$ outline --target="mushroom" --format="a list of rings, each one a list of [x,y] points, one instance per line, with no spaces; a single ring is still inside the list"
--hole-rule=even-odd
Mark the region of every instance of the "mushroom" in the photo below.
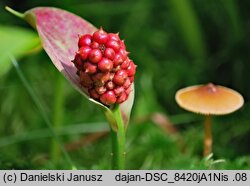
[[[212,151],[212,143],[211,120],[211,115],[225,115],[234,112],[244,105],[244,100],[242,96],[237,92],[231,89],[221,86],[215,85],[210,83],[206,85],[198,85],[185,88],[181,89],[176,93],[175,98],[178,105],[184,109],[192,112],[201,114],[205,116],[205,120],[204,124],[205,126],[204,149],[204,153],[203,151],[204,156],[209,155]]]

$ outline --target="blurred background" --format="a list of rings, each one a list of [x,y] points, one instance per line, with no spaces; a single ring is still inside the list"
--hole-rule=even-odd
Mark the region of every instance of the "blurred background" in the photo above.
[[[120,37],[124,39],[131,57],[138,66],[135,80],[136,90],[136,95],[130,123],[127,134],[127,169],[250,169],[250,106],[249,102],[250,94],[249,77],[250,65],[249,61],[250,37],[250,0],[220,0],[205,1],[193,0],[123,0],[117,1],[113,0],[84,0],[80,1],[74,0],[55,1],[47,0],[40,1],[24,0],[0,0],[0,137],[0,169],[71,169],[59,148],[54,135],[46,123],[54,126],[67,154],[78,169],[109,169],[111,146],[108,125],[101,110],[81,96],[57,71],[47,55],[42,49],[39,39],[35,31],[25,22],[10,14],[4,9],[6,5],[20,12],[24,11],[37,6],[52,6],[61,8],[74,13],[93,23],[97,27],[102,27],[109,32],[120,32]],[[175,101],[175,94],[178,89],[192,85],[209,83],[209,82],[229,87],[241,93],[246,101],[244,107],[232,114],[213,118],[214,154],[210,159],[204,159],[202,155],[203,147],[204,120],[203,116],[193,114],[179,108]],[[12,53],[17,59],[19,65],[18,72],[13,66],[8,57],[8,53]],[[20,80],[20,73],[25,81]]]

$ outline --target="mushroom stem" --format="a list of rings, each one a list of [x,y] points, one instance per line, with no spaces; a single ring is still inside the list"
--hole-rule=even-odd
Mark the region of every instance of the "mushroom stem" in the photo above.
[[[211,115],[206,115],[205,118],[205,124],[204,122],[205,127],[205,131],[204,146],[204,151],[203,155],[206,156],[210,154],[211,154],[212,150],[212,139],[211,124]]]

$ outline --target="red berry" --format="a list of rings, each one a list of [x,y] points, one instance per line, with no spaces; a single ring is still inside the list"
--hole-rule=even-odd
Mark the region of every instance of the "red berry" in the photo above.
[[[89,91],[90,97],[94,98],[95,99],[99,99],[100,96],[99,95],[96,91],[95,89],[90,89]]]
[[[111,105],[115,103],[116,101],[116,97],[113,91],[111,90],[110,90],[105,93],[101,95],[100,100],[103,104],[107,105]]]
[[[109,59],[112,60],[114,59],[115,55],[115,51],[111,48],[106,48],[104,52],[104,56]]]
[[[85,87],[86,88],[91,88],[93,84],[93,82],[89,75],[86,73],[82,71],[80,71],[80,75],[81,85]]]
[[[105,85],[107,88],[107,89],[111,90],[114,89],[115,85],[112,81],[108,81]]]
[[[121,93],[125,91],[124,87],[122,86],[120,86],[114,89],[115,96],[116,95],[117,96],[121,95]]]
[[[132,90],[130,86],[129,89],[128,87],[125,91],[128,96]]]
[[[107,42],[108,38],[108,34],[102,29],[101,29],[97,31],[93,34],[93,40],[100,44],[103,44]]]
[[[109,72],[105,73],[100,73],[102,72],[95,74],[92,78],[96,86],[102,86],[108,81],[110,77],[110,73]]]
[[[109,33],[108,36],[109,40],[119,41],[120,39],[118,33]]]
[[[93,63],[98,63],[102,58],[102,54],[100,50],[98,49],[94,49],[90,51],[89,54],[89,60]]]
[[[81,58],[82,57],[78,54],[76,54],[75,59],[72,61],[78,70],[82,70],[83,68],[83,64]]]
[[[122,70],[123,69],[127,69],[131,61],[128,57],[127,57],[125,61],[124,60],[122,64],[121,65]]]
[[[127,69],[127,75],[130,76],[134,76],[134,75],[136,71],[136,65],[131,61]]]
[[[119,97],[118,97],[116,102],[119,103],[119,104],[124,102],[127,98],[127,94],[124,92],[123,91]]]
[[[117,53],[115,56],[113,62],[114,60],[114,66],[118,66],[119,65],[123,62],[123,58],[121,54]]]
[[[86,60],[87,59],[89,54],[91,50],[91,48],[87,46],[84,46],[80,48],[78,52],[78,53],[81,57],[82,60]]]
[[[98,42],[93,41],[90,45],[91,48],[94,49],[98,49],[100,45],[99,44]]]
[[[85,34],[87,35],[84,35],[79,38],[78,45],[79,48],[83,46],[90,46],[91,42],[91,40],[92,36],[89,34]]]
[[[124,83],[123,86],[125,89],[129,88],[131,84],[131,82],[129,78],[127,78]]]
[[[98,68],[103,72],[108,72],[112,70],[113,66],[113,62],[106,58],[102,58],[102,59],[98,64]]]
[[[126,47],[124,43],[124,40],[121,40],[120,43],[121,48],[125,49],[126,51]]]
[[[109,48],[115,49],[113,50],[116,52],[118,52],[120,48],[120,46],[119,42],[118,42],[114,40],[110,40],[106,43],[106,47]]]
[[[95,88],[96,92],[100,95],[104,94],[106,91],[106,87],[102,86],[101,87],[97,87]]]
[[[84,65],[85,72],[89,74],[93,74],[97,72],[97,66],[94,64],[89,62],[85,62]]]
[[[124,62],[125,59],[126,60],[128,53],[126,50],[121,48],[118,53],[119,54],[120,54]]]
[[[128,76],[126,71],[124,70],[120,70],[117,72],[116,73],[113,80],[115,84],[119,85],[123,85]]]

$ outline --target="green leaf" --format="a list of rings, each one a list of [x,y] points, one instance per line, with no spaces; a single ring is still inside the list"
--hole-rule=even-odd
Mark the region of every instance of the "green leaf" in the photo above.
[[[20,28],[19,27],[7,26],[0,25],[0,39],[1,37],[0,44],[0,76],[1,76],[8,72],[8,71],[11,67],[11,62],[9,56],[10,54],[16,57],[17,58],[21,57],[26,54],[30,51],[36,48],[40,45],[40,40],[38,36],[33,32],[26,29]]]

